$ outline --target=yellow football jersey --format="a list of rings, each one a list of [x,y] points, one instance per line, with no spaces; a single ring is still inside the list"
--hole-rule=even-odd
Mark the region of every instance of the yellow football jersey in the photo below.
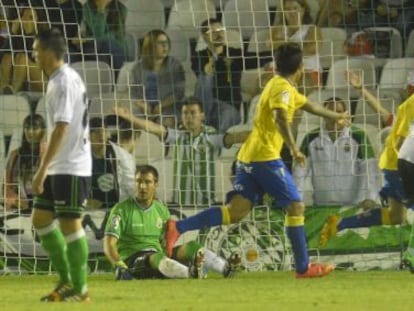
[[[280,76],[276,75],[267,83],[261,95],[255,114],[252,132],[242,146],[238,154],[237,159],[245,163],[275,160],[281,158],[280,154],[284,141],[275,123],[274,110],[278,108],[286,110],[288,121],[292,122],[295,111],[301,107],[307,102],[307,98],[298,92],[296,88],[286,79]]]
[[[398,170],[398,150],[396,149],[397,137],[406,137],[409,133],[409,128],[410,124],[414,118],[414,95],[411,95],[408,99],[399,106],[397,112],[396,119],[388,136],[385,142],[384,149],[380,157],[379,162],[379,169]]]

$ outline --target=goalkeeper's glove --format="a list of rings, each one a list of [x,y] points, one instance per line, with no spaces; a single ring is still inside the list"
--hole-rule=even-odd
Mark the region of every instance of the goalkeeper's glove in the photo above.
[[[124,261],[120,260],[118,260],[114,265],[115,270],[116,280],[131,280],[134,278],[128,270],[128,267]]]

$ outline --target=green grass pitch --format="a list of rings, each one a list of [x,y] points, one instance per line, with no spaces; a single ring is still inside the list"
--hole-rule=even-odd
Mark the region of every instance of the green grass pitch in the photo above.
[[[414,302],[414,276],[406,271],[378,271],[364,272],[334,271],[330,276],[318,279],[295,279],[292,272],[270,272],[240,273],[233,279],[226,279],[213,275],[203,280],[153,280],[116,282],[110,274],[89,276],[89,283],[91,302],[82,304],[74,303],[40,303],[39,298],[52,288],[56,277],[52,276],[0,276],[0,302],[1,310],[19,311],[40,310],[95,310],[99,311],[172,310],[230,310],[241,311],[270,310],[274,311],[285,310],[315,310],[346,311],[412,310]]]

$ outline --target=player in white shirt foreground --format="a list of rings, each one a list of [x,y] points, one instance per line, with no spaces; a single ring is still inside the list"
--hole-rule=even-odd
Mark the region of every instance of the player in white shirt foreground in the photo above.
[[[87,276],[88,245],[81,222],[81,214],[89,192],[91,171],[91,149],[89,139],[88,117],[87,113],[88,105],[85,86],[79,75],[63,61],[66,50],[65,40],[59,30],[53,29],[41,33],[36,37],[33,47],[35,60],[38,65],[49,78],[45,99],[47,115],[47,147],[38,169],[33,179],[34,207],[32,217],[33,225],[42,244],[59,276],[59,281],[56,288],[49,294],[41,298],[41,301],[88,301]],[[54,217],[58,220],[60,227],[54,221]]]

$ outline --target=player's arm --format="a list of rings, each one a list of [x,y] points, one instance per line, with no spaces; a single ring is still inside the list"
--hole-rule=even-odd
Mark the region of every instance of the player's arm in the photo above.
[[[335,120],[339,123],[344,124],[342,125],[348,126],[350,122],[350,115],[347,113],[349,112],[339,113],[326,109],[321,105],[313,103],[308,101],[306,104],[301,107],[301,109],[318,116]]]
[[[274,109],[275,119],[276,125],[285,143],[288,147],[290,151],[292,156],[297,163],[303,166],[306,164],[306,158],[304,154],[302,154],[297,146],[293,135],[292,130],[287,117],[287,113],[285,109],[279,108]]]
[[[252,131],[241,131],[243,132],[226,133],[223,138],[223,144],[225,148],[229,148],[238,143],[243,143],[247,138],[251,132]]]
[[[362,78],[361,73],[353,70],[349,70],[346,72],[346,76],[348,83],[356,89],[359,90],[362,96],[366,101],[371,108],[381,116],[382,123],[386,126],[386,125],[390,125],[390,118],[392,121],[392,113],[386,109],[378,99],[378,98],[365,88],[362,82]]]
[[[105,234],[103,242],[104,253],[107,258],[113,266],[122,273],[128,269],[128,267],[126,263],[121,259],[117,249],[117,244],[118,238],[112,235]]]
[[[159,137],[160,139],[165,137],[167,133],[167,131],[165,127],[156,123],[152,122],[152,121],[137,117],[130,113],[128,109],[119,106],[115,106],[113,109],[114,113],[118,116],[123,118],[127,120],[133,124],[134,128],[143,130],[153,134]]]
[[[120,260],[120,256],[118,252],[117,247],[118,238],[112,235],[105,234],[103,242],[104,253],[108,260],[114,265]]]
[[[42,158],[38,169],[33,179],[33,192],[36,194],[41,194],[43,191],[43,183],[46,177],[47,169],[51,162],[54,158],[60,149],[64,142],[68,132],[69,123],[63,122],[56,122],[55,126],[52,132],[50,139],[43,157]]]

